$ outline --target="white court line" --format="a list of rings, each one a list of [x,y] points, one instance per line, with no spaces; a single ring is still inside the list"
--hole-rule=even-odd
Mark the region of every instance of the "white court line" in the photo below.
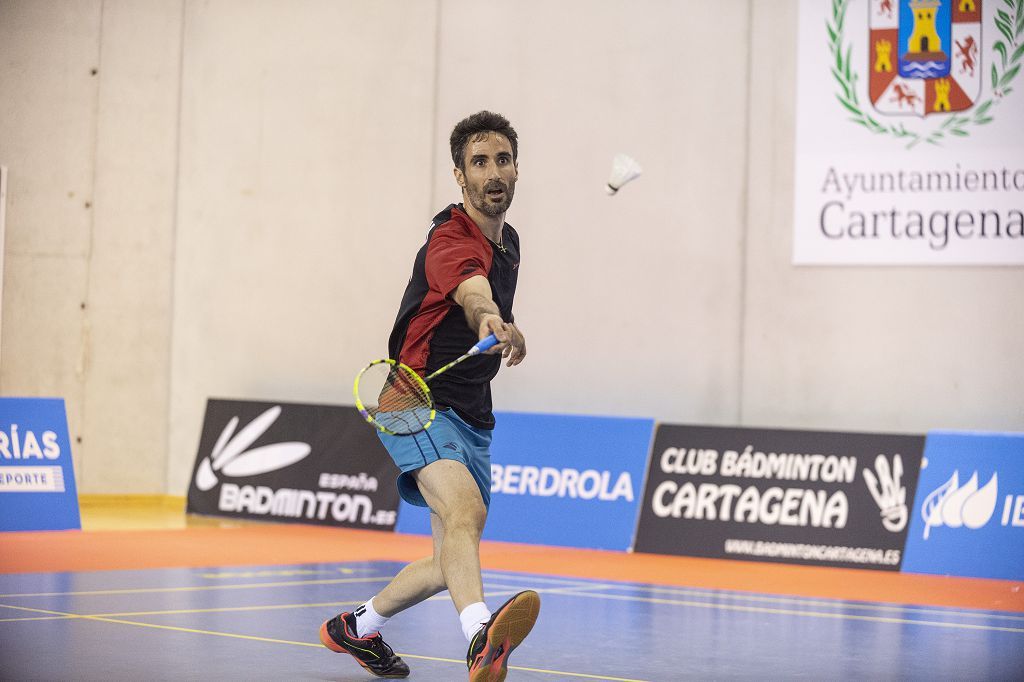
[[[0,622],[13,622],[43,620],[57,620],[88,616],[99,618],[194,614],[234,612],[246,612],[309,608],[341,607],[362,604],[364,599],[340,601],[286,604],[272,604],[241,606],[181,609],[164,609],[141,611],[92,613],[63,616],[28,617],[0,619]],[[516,586],[501,586],[491,584],[490,588],[500,588],[496,590],[490,589],[485,591],[485,597],[498,597],[515,594],[530,587]],[[543,594],[574,594],[571,590],[588,589],[599,589],[606,586],[594,586],[584,588],[538,589]],[[423,601],[448,603],[450,599],[446,591]],[[25,607],[12,605],[0,604],[0,608],[6,608],[20,610],[32,610]]]
[[[350,578],[265,582],[261,583],[241,583],[172,587],[154,587],[111,589],[88,590],[57,592],[17,593],[0,594],[0,598],[48,597],[55,596],[98,596],[122,594],[141,594],[251,589],[261,589],[265,588],[358,583],[363,582],[381,582],[390,581],[394,575]],[[595,584],[576,581],[563,581],[539,579],[539,581],[583,587]]]
[[[609,594],[595,594],[580,592],[573,595],[578,597],[626,601],[631,601],[719,610],[815,618],[822,618],[842,620],[854,620],[893,624],[917,625],[931,627],[971,630],[981,630],[1007,632],[1024,634],[1024,628],[1018,628],[937,621],[928,621],[890,617],[849,614],[834,612],[819,612],[728,604],[717,604],[712,602],[675,600],[667,599],[634,597]]]
[[[851,620],[955,629],[1024,633],[1024,628],[1018,628],[950,622],[917,620],[913,619],[850,614],[837,612],[819,612],[728,604],[653,598],[608,594],[598,594],[582,591],[588,589],[607,589],[613,585],[600,584],[586,586],[555,588],[536,587],[537,591],[542,593],[630,602],[640,602],[664,605],[701,608],[717,610],[812,618],[823,618],[841,620]],[[54,611],[0,604],[0,607],[42,613],[66,615],[73,618],[88,618],[103,619],[122,614],[92,615],[66,614]],[[307,608],[310,604],[297,604],[266,607],[226,607],[222,609],[206,609],[178,610],[173,613],[210,612],[221,610],[258,610],[262,608]],[[512,594],[517,590],[513,589],[485,593],[490,597]],[[424,601],[449,601],[449,596],[441,594],[432,597]],[[149,612],[145,615],[158,615],[158,612]],[[131,615],[144,615],[139,613]]]
[[[857,602],[838,599],[834,600],[826,599],[795,598],[725,592],[679,588],[648,586],[643,587],[618,584],[609,584],[610,589],[638,589],[654,593],[675,594],[682,596],[700,596],[735,599],[739,600],[813,606],[833,606],[840,608],[867,610],[907,612],[933,615],[960,616],[998,619],[1024,622],[1024,616],[1013,615],[976,609],[966,609],[962,607],[930,608],[871,602]]]
[[[1003,632],[1024,633],[1024,628],[1019,628],[940,621],[929,621],[904,618],[850,614],[839,612],[820,612],[715,603],[652,598],[610,594],[595,594],[584,591],[590,587],[597,590],[620,589],[630,589],[629,585],[610,583],[598,583],[560,588],[551,588],[535,587],[526,589],[534,589],[542,594],[560,594],[571,596],[622,601],[630,601],[711,609],[803,617],[855,620],[894,624],[908,624],[932,627],[974,630],[986,630]],[[938,611],[942,615],[950,616],[963,615],[985,617],[985,614]],[[832,607],[831,602],[823,602]],[[929,611],[922,609],[923,614]]]
[[[86,620],[187,633],[280,644],[319,648],[323,647],[321,643],[300,642],[232,633],[122,620],[108,617],[84,615],[65,612],[6,605],[0,605],[9,608],[78,620]],[[509,665],[507,670],[515,670],[560,676],[616,682],[645,682],[644,680],[632,679],[565,671],[550,670]],[[397,652],[400,657],[449,663],[465,667],[465,660],[416,655],[404,652]]]
[[[538,576],[516,572],[503,572],[486,570],[481,573],[485,579],[492,577],[496,579],[505,579],[514,578],[518,580],[526,580],[535,582],[555,584],[570,586],[592,585],[599,581],[592,579],[577,579],[557,578]]]
[[[687,596],[713,596],[739,600],[813,606],[822,606],[866,610],[908,612],[932,615],[959,616],[1016,621],[1024,621],[1024,617],[958,609],[949,610],[927,609],[916,607],[904,607],[882,604],[869,604],[839,600],[819,600],[748,594],[728,590],[718,591],[691,590],[686,588],[659,587],[640,583],[618,582],[601,582],[543,577],[513,572],[485,571],[483,577],[507,580],[512,577],[525,583],[542,583],[560,585],[569,590],[602,589],[631,589]],[[181,587],[138,588],[55,592],[0,594],[0,598],[46,597],[53,596],[97,596],[127,594],[171,593],[284,587],[390,581],[394,576],[373,576],[369,577],[208,585]],[[538,584],[528,588],[558,594],[559,590],[550,590]],[[644,597],[617,597],[645,601]],[[906,622],[921,623],[926,621],[907,620]],[[788,613],[777,609],[777,613]]]
[[[700,590],[689,588],[678,588],[640,583],[608,581],[602,584],[611,589],[627,590],[631,589],[689,596],[721,597],[739,600],[813,606],[837,606],[850,609],[909,612],[934,615],[960,615],[977,618],[989,618],[1016,621],[1024,621],[1024,616],[1013,615],[981,609],[967,609],[962,607],[928,608],[917,606],[877,602],[852,601],[840,599],[821,599],[766,595],[730,590]],[[538,581],[575,585],[592,584],[576,581],[542,578],[537,578]]]

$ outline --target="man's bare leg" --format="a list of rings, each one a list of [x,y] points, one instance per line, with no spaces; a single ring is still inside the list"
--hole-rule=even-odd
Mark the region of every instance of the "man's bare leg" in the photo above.
[[[361,633],[380,627],[391,617],[447,588],[459,614],[464,634],[469,638],[491,615],[484,602],[479,557],[479,541],[487,514],[478,486],[466,467],[460,461],[438,460],[415,472],[419,489],[431,508],[431,522],[434,552],[432,557],[421,559],[408,565],[375,597],[364,605],[367,614],[358,616],[358,627]]]
[[[433,541],[433,555],[410,563],[379,593],[373,599],[374,607],[379,614],[388,618],[444,590],[446,586],[440,566],[440,555],[444,534],[444,529],[438,516],[431,511],[430,519]]]
[[[466,466],[459,462],[441,459],[427,465],[415,473],[416,481],[423,496],[443,527],[443,537],[440,546],[440,571],[457,610],[460,614],[468,605],[484,601],[479,554],[479,544],[487,513],[478,486]]]

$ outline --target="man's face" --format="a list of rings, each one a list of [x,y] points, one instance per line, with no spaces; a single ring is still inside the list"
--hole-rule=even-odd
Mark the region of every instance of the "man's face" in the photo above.
[[[472,137],[466,145],[464,160],[464,170],[456,168],[455,175],[458,182],[465,190],[466,196],[473,207],[489,216],[499,216],[507,211],[512,201],[518,174],[513,157],[511,144],[505,136],[494,132],[485,132]]]

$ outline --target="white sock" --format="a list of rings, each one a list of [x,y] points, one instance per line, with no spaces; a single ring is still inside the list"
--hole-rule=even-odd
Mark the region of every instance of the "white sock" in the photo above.
[[[476,632],[484,626],[490,619],[491,613],[484,602],[476,602],[466,607],[460,614],[460,619],[463,631],[467,641],[471,641]]]
[[[377,632],[388,622],[389,618],[383,616],[376,612],[373,606],[373,597],[370,600],[356,608],[354,612],[356,620],[357,637],[362,638],[372,633]]]

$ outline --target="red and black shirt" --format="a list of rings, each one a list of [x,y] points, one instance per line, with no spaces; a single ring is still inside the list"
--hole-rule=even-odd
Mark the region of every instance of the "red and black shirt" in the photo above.
[[[425,376],[462,355],[479,340],[477,332],[469,327],[463,309],[451,297],[460,283],[475,275],[487,276],[495,303],[505,322],[514,322],[512,309],[520,259],[518,234],[510,224],[503,224],[501,245],[491,242],[464,211],[464,206],[452,204],[434,217],[425,243],[417,254],[414,265],[389,342],[389,355]],[[478,428],[492,429],[494,425],[490,385],[501,364],[501,355],[480,355],[468,359],[432,380],[429,386],[438,407],[450,407],[469,424]]]

